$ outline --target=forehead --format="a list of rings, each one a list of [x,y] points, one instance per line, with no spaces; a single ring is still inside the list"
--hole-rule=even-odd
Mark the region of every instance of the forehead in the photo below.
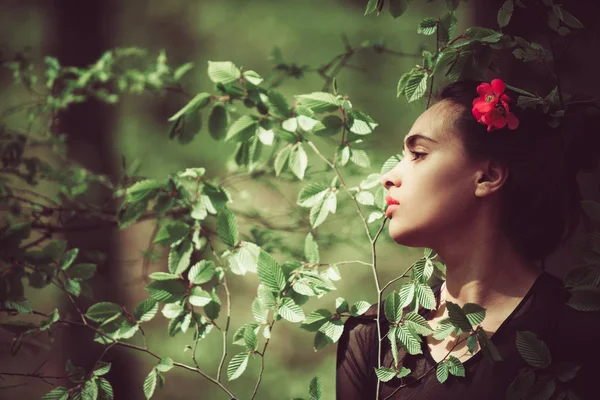
[[[421,114],[416,120],[406,137],[405,142],[412,135],[420,134],[431,138],[438,142],[438,145],[443,145],[460,146],[460,138],[454,132],[453,122],[455,113],[459,112],[455,107],[447,102],[443,101],[435,104]]]

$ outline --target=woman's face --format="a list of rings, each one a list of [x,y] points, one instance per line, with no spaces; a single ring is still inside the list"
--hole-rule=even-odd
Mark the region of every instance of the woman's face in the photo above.
[[[420,115],[413,125],[405,140],[402,160],[393,169],[382,176],[382,183],[388,191],[388,195],[400,204],[389,207],[387,215],[391,219],[388,232],[395,241],[406,246],[435,248],[439,244],[461,236],[461,229],[465,229],[478,199],[474,194],[478,178],[477,165],[467,157],[460,137],[453,132],[453,114],[458,112],[457,107],[445,101],[436,104]]]

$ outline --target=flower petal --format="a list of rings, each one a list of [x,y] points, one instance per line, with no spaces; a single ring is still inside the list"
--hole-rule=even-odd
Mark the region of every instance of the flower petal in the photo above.
[[[485,101],[485,99],[480,98],[476,98],[473,102],[473,108],[476,108],[479,112],[484,113],[486,113],[493,109],[493,108],[496,103],[497,102],[493,102],[489,103]]]
[[[511,102],[511,99],[508,95],[504,94],[500,97],[501,102],[502,101],[507,102]]]
[[[509,129],[513,130],[517,128],[519,124],[519,120],[518,119],[513,113],[509,113],[507,116],[507,120],[508,126]]]
[[[495,79],[491,81],[491,86],[494,93],[498,96],[499,96],[503,94],[505,90],[505,83],[500,79]]]
[[[482,83],[477,87],[477,91],[480,96],[484,97],[487,95],[493,94],[493,89],[491,85],[487,83]]]

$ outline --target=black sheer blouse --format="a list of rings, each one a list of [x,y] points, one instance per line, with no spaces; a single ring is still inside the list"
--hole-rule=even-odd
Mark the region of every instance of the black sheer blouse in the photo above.
[[[516,308],[491,337],[503,360],[495,363],[488,361],[479,350],[463,363],[465,368],[465,377],[450,376],[443,384],[437,380],[435,372],[436,363],[430,355],[425,338],[422,343],[423,354],[409,355],[401,346],[397,350],[400,364],[412,370],[409,376],[400,379],[395,378],[380,385],[380,399],[409,400],[438,399],[506,399],[507,389],[521,368],[527,365],[516,349],[516,331],[532,331],[548,345],[552,358],[551,368],[561,362],[575,362],[581,365],[576,377],[567,383],[556,380],[556,394],[567,388],[579,396],[564,399],[600,399],[600,390],[595,380],[600,381],[600,312],[580,312],[565,304],[570,295],[565,289],[561,280],[544,271],[538,278]],[[362,316],[349,318],[346,322],[337,350],[336,393],[339,400],[375,399],[377,378],[374,371],[377,365],[377,330],[374,305]],[[393,359],[389,340],[382,341],[382,366],[393,367]],[[389,325],[381,309],[382,335],[388,334]],[[433,288],[439,306],[440,284]],[[429,312],[422,308],[418,312],[427,319]],[[425,374],[424,378],[414,381]]]

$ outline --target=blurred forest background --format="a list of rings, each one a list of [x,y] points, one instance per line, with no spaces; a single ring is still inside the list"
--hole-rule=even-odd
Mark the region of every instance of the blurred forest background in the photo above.
[[[425,102],[407,104],[406,99],[396,99],[396,85],[401,74],[420,62],[421,49],[435,50],[435,37],[418,35],[416,27],[424,17],[444,14],[446,2],[413,2],[409,11],[396,21],[388,12],[363,16],[367,0],[222,0],[218,1],[152,0],[0,0],[0,51],[8,57],[29,48],[28,55],[40,60],[46,55],[56,56],[63,65],[88,66],[109,48],[134,46],[147,49],[151,60],[163,48],[172,67],[193,61],[195,68],[184,77],[183,84],[188,93],[214,90],[206,73],[207,61],[230,61],[265,76],[274,72],[270,55],[277,46],[286,61],[317,68],[344,51],[343,33],[353,47],[369,40],[381,40],[385,48],[404,55],[370,51],[358,52],[338,76],[339,93],[348,95],[356,108],[365,111],[380,125],[366,140],[373,166],[370,171],[350,169],[356,182],[372,172],[378,172],[383,161],[401,150],[404,137],[417,115],[425,109]],[[116,106],[92,102],[74,107],[62,116],[62,129],[68,136],[68,154],[72,159],[95,172],[118,178],[123,172],[122,164],[141,163],[138,175],[159,178],[187,167],[205,166],[210,177],[224,177],[236,167],[230,157],[235,145],[212,140],[205,129],[186,147],[168,139],[170,124],[166,120],[188,101],[180,93],[150,94],[125,96]],[[275,327],[269,348],[259,399],[283,399],[306,396],[311,377],[320,376],[324,384],[324,399],[334,398],[335,345],[315,353],[312,348],[313,335],[284,320]],[[121,231],[108,228],[64,234],[71,246],[105,251],[109,255],[105,265],[99,267],[98,282],[94,288],[97,300],[112,301],[131,307],[147,296],[142,278],[145,251],[154,227],[151,222],[143,222]],[[308,230],[307,211],[294,206],[300,186],[290,178],[282,179],[280,189],[250,178],[232,180],[227,187],[235,199],[231,207],[237,214],[244,234],[249,235],[251,226],[272,230],[272,237],[289,249],[288,259],[300,253]],[[80,347],[78,338],[85,332],[60,330],[53,352],[28,350],[28,357],[10,358],[7,349],[12,336],[0,332],[2,370],[28,372],[50,358],[43,370],[48,374],[63,375],[65,362],[69,357],[81,365],[95,361],[99,349]],[[318,230],[322,262],[368,259],[370,246],[352,207],[343,207]],[[142,382],[156,360],[124,349],[113,349],[106,360],[114,362],[109,378],[119,399],[143,399]],[[370,268],[355,264],[341,267],[342,280],[337,283],[338,290],[302,306],[308,312],[321,307],[333,309],[336,297],[344,297],[351,303],[361,300],[376,302],[376,293]],[[175,368],[166,374],[166,386],[154,394],[156,399],[227,399],[217,387],[195,374]],[[382,283],[400,274],[422,255],[422,249],[405,248],[390,241],[386,229],[379,242],[378,262]],[[145,328],[150,348],[175,360],[189,360],[190,354],[182,350],[192,342],[190,332],[169,339],[164,318],[160,314]],[[231,333],[252,318],[250,306],[258,281],[254,275],[230,277],[233,304]],[[476,25],[496,28],[495,15],[502,1],[473,1],[459,5],[457,32],[466,26]],[[213,375],[221,355],[221,335],[214,331],[199,347],[199,366]],[[321,90],[324,81],[316,72],[308,72],[300,79],[286,79],[279,89],[288,96]],[[28,101],[28,92],[11,85],[11,72],[0,70],[0,110]],[[27,385],[0,389],[1,399],[36,399],[52,388],[46,383],[32,378]],[[240,379],[225,385],[245,399],[254,387],[260,366],[257,358]],[[568,246],[547,262],[547,269],[560,277],[573,258]],[[41,311],[52,312],[56,293],[49,288],[32,296]],[[517,74],[507,62],[504,70],[508,81],[531,91],[523,69]],[[565,2],[565,6],[588,27],[595,10]],[[581,177],[584,198],[598,199],[597,177]],[[597,94],[599,83],[583,81],[585,74],[573,73],[564,85],[594,87]],[[166,252],[147,265],[150,272],[166,270]],[[524,37],[537,35],[535,24],[514,23],[526,31]],[[323,140],[322,147],[332,155],[334,145]],[[582,34],[584,43],[598,36],[594,26],[590,38]],[[24,379],[11,381],[10,385],[22,383]]]

